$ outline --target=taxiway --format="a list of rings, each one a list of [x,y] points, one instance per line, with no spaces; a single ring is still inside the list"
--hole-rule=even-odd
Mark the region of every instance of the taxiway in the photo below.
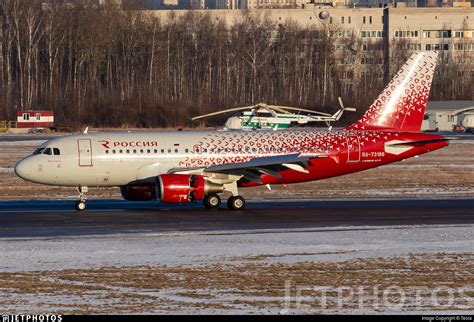
[[[175,205],[166,205],[155,202],[130,202],[117,200],[101,201],[90,201],[86,212],[76,212],[72,201],[26,201],[0,202],[0,237],[34,237],[57,236],[92,235],[126,233],[188,231],[218,231],[274,229],[306,229],[322,227],[357,226],[432,225],[474,224],[474,199],[414,200],[333,200],[329,201],[311,200],[294,200],[250,201],[245,211],[235,212],[225,209],[223,205],[220,210],[206,210],[201,204]]]

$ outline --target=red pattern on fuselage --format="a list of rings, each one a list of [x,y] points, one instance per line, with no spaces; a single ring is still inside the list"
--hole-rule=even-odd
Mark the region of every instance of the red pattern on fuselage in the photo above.
[[[392,131],[360,131],[346,130],[320,131],[312,129],[292,129],[283,131],[237,132],[215,132],[206,136],[194,146],[191,156],[185,158],[179,165],[186,168],[201,167],[220,164],[245,162],[253,158],[282,154],[298,153],[305,155],[324,156],[324,158],[313,158],[308,168],[309,174],[291,170],[280,171],[281,179],[265,174],[261,176],[263,184],[272,183],[278,184],[304,182],[318,180],[360,171],[401,160],[441,148],[448,144],[444,142],[437,142],[418,147],[414,147],[400,154],[393,154],[385,151],[385,143],[392,141],[404,141],[409,142],[442,138],[441,136],[429,134]],[[253,182],[241,184],[244,186],[251,186],[260,184]]]

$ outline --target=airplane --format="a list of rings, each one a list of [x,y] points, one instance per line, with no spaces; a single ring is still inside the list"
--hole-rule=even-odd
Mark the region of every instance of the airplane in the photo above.
[[[238,192],[244,187],[306,182],[344,175],[377,167],[440,149],[448,145],[448,137],[420,132],[438,53],[433,51],[414,53],[359,120],[345,128],[335,129],[298,128],[281,131],[266,130],[256,131],[196,131],[162,132],[89,133],[59,137],[45,142],[29,156],[18,162],[15,167],[15,173],[24,180],[47,185],[76,187],[79,193],[76,205],[78,212],[86,209],[88,187],[118,186],[125,200],[158,200],[163,203],[180,204],[202,201],[206,208],[219,208],[222,194],[229,195],[226,206],[233,210],[243,210],[247,202]]]
[[[255,105],[242,107],[233,108],[198,116],[192,118],[193,121],[217,115],[239,111],[243,111],[239,115],[230,117],[225,123],[224,129],[231,130],[250,130],[271,129],[275,130],[286,129],[293,126],[311,123],[312,122],[325,122],[329,127],[331,122],[336,122],[341,118],[344,111],[351,111],[355,113],[356,109],[351,107],[344,107],[341,97],[338,98],[340,106],[339,110],[333,115],[326,113],[305,109],[285,106],[271,105],[260,103]],[[290,110],[299,113],[291,113]]]

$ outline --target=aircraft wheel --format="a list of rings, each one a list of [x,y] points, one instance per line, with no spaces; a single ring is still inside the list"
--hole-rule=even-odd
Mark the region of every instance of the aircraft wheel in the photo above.
[[[86,203],[83,201],[78,201],[75,203],[75,207],[77,211],[84,211],[86,208]]]
[[[227,204],[228,208],[232,210],[242,210],[245,208],[246,204],[245,199],[241,196],[233,196],[228,199]]]
[[[216,194],[211,194],[204,197],[203,202],[206,208],[210,209],[214,208],[218,208],[221,202],[221,198]]]

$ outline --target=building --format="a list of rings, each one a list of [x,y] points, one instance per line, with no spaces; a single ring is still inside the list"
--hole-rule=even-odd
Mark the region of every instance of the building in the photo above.
[[[445,61],[452,59],[457,63],[465,65],[464,72],[459,76],[467,79],[474,78],[474,8],[416,8],[406,7],[406,3],[399,2],[394,6],[388,6],[383,8],[319,6],[315,5],[293,10],[280,9],[264,10],[214,10],[204,11],[217,21],[223,21],[230,25],[242,19],[243,15],[248,19],[261,19],[262,16],[266,16],[280,23],[291,21],[296,22],[303,26],[327,29],[336,40],[336,55],[343,57],[348,51],[360,53],[359,63],[363,65],[374,59],[387,66],[394,57],[393,53],[397,46],[402,46],[406,52],[421,50],[438,50]],[[293,6],[300,6],[299,0],[247,0],[249,5],[256,7],[271,1],[296,1],[287,3]],[[169,19],[168,11],[156,10],[148,13],[160,17],[164,20]],[[392,64],[394,68],[398,68],[397,64]],[[184,11],[176,14],[184,14]]]
[[[449,132],[463,129],[465,127],[467,118],[474,118],[474,101],[431,101],[433,102],[428,102],[424,120],[422,126],[422,131],[438,131]]]
[[[329,34],[332,50],[329,58],[333,64],[337,81],[341,96],[352,96],[356,84],[368,89],[388,82],[398,69],[414,51],[427,50],[439,50],[440,61],[437,71],[438,80],[450,77],[452,86],[460,96],[471,98],[474,94],[474,8],[411,8],[400,2],[394,6],[390,5],[383,8],[314,6],[297,9],[285,9],[217,10],[194,10],[208,14],[211,19],[230,25],[244,21],[261,21],[264,17],[275,21],[277,26],[269,38],[276,38],[279,28],[287,22],[297,23],[305,29]],[[307,48],[313,44],[309,39],[300,41],[301,45],[297,49],[303,58]],[[158,10],[147,12],[166,21],[170,16],[168,11]],[[438,81],[432,89],[439,93],[443,91],[442,82]],[[175,16],[184,15],[186,11],[175,12]]]
[[[98,0],[102,6],[111,3],[117,4],[121,6],[138,9],[156,10],[179,9],[227,9],[231,10],[240,9],[292,9],[310,7],[314,6],[321,7],[348,7],[353,8],[357,7],[380,8],[389,5],[395,5],[397,2],[393,0],[296,0],[196,0],[196,2],[188,0]],[[471,7],[473,2],[469,0],[406,0],[405,7]]]
[[[303,8],[305,4],[306,0],[247,0],[247,8],[250,9],[290,9]]]
[[[52,111],[40,110],[36,111],[30,110],[28,111],[21,111],[17,113],[17,128],[26,129],[36,128],[37,129],[48,128],[54,126],[54,112]]]

